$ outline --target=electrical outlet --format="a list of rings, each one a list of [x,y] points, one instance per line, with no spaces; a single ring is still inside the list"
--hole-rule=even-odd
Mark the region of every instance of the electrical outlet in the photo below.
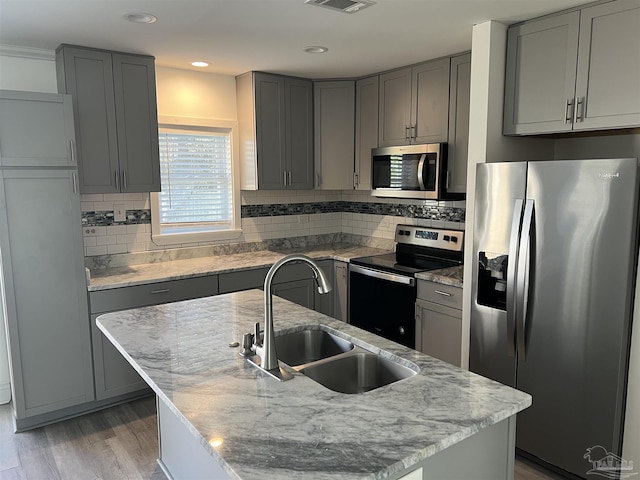
[[[126,213],[125,204],[114,204],[114,221],[117,222],[125,222],[126,220]]]

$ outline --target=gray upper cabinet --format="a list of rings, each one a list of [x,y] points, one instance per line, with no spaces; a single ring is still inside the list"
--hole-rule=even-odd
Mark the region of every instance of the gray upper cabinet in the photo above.
[[[576,99],[575,130],[640,126],[640,3],[636,0],[624,0],[590,7],[581,11],[581,17],[576,87]]]
[[[331,189],[344,190],[353,189],[354,156],[355,102],[355,81],[340,81],[314,82],[314,158],[316,185],[316,189]]]
[[[75,147],[72,105],[71,97],[67,95],[58,95],[2,90],[0,94],[0,161],[0,167],[76,167]]]
[[[636,0],[621,0],[516,25],[509,29],[508,38],[505,90],[504,133],[519,135],[640,126],[640,97],[637,86],[640,82],[640,57],[637,50],[640,40],[640,6]]]
[[[423,143],[446,142],[448,133],[449,79],[450,59],[446,58],[429,62],[380,75],[379,94],[379,147]]]
[[[447,163],[447,170],[446,189],[447,193],[466,193],[468,149],[470,102],[471,54],[469,53],[451,58],[449,116]]]
[[[379,76],[379,139],[378,143],[380,147],[408,144],[410,143],[411,115],[411,68],[406,68],[394,71]]]
[[[73,99],[81,193],[147,192],[160,190],[160,176],[154,58],[150,57],[117,53],[72,46],[62,45],[57,50],[56,61],[59,92],[70,93]]]
[[[269,189],[313,189],[313,106],[312,81],[257,72],[250,72],[236,77],[238,118],[241,149],[241,188],[246,190]]]
[[[372,166],[371,149],[378,147],[378,126],[379,80],[377,75],[356,81],[355,118],[355,176],[354,181],[356,190],[371,190],[371,170]]]

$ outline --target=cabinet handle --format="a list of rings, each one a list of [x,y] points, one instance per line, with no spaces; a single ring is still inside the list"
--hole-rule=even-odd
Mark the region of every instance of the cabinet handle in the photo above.
[[[292,184],[291,175],[292,175],[290,170],[289,172],[288,170],[288,185],[291,186]]]
[[[446,182],[445,189],[448,191],[450,187],[450,171],[447,170],[446,175]]]
[[[78,193],[77,176],[77,175],[74,171],[72,174],[72,178],[73,190],[74,194],[76,194]]]
[[[451,293],[445,292],[438,290],[434,290],[434,293],[447,297],[451,297],[452,295]]]
[[[565,119],[564,123],[566,124],[572,121],[573,115],[573,101],[572,99],[568,99],[566,100],[565,109]]]
[[[413,135],[410,137],[415,140],[417,137],[417,124],[414,124],[411,128],[413,131]]]
[[[576,121],[584,121],[585,105],[585,101],[586,97],[579,97],[581,98],[577,100],[576,115]]]
[[[72,140],[70,140],[70,147],[71,159],[71,163],[75,164],[77,162],[76,159],[76,155],[75,142]]]
[[[127,188],[127,184],[126,171],[124,170],[122,170],[122,189],[124,192]]]
[[[353,188],[356,189],[359,183],[359,177],[357,173],[355,171],[353,174]]]
[[[321,186],[322,182],[321,175],[320,173],[317,173],[317,185],[318,187]]]
[[[151,291],[151,294],[159,294],[166,293],[170,292],[170,289],[166,288],[168,289],[162,289]]]
[[[405,139],[408,140],[410,139],[410,128],[412,128],[408,125],[405,125]]]
[[[114,172],[115,182],[115,186],[117,191],[120,191],[120,178],[119,173],[117,170]]]

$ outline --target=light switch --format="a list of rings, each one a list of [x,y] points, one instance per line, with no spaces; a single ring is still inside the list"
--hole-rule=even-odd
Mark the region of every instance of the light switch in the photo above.
[[[117,222],[125,222],[126,220],[126,205],[124,204],[114,204],[114,221]]]

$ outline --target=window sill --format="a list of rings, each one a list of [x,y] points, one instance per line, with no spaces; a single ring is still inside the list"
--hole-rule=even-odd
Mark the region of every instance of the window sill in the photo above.
[[[152,234],[151,238],[154,243],[161,246],[168,245],[173,245],[187,243],[227,240],[235,239],[240,237],[242,233],[242,229],[235,229],[231,230],[215,231],[189,233],[172,233]]]

